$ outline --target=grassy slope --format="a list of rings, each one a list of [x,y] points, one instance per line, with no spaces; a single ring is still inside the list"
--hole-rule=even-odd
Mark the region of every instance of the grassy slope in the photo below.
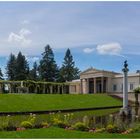
[[[121,105],[122,103],[118,100],[104,94],[85,95],[64,95],[54,94],[56,95],[48,94],[4,94],[6,95],[2,94],[0,96],[0,111],[27,111],[42,110],[46,110],[65,109],[80,108],[95,107],[112,106]]]
[[[140,138],[140,134],[138,133],[124,135],[122,134],[116,134],[102,133],[98,133],[94,134],[94,133],[85,132],[70,130],[65,130],[60,128],[52,127],[51,128],[43,129],[44,128],[40,129],[33,129],[17,132],[16,131],[12,132],[13,131],[9,132],[0,132],[0,138],[116,138],[114,139],[119,138]]]

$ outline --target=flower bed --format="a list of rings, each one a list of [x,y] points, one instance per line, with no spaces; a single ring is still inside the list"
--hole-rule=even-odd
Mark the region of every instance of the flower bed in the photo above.
[[[87,123],[84,120],[83,122],[79,121],[72,123],[73,115],[73,113],[63,114],[65,115],[60,115],[60,113],[55,113],[57,114],[51,113],[50,113],[49,117],[44,120],[39,120],[35,114],[30,114],[29,117],[17,124],[18,123],[13,123],[13,121],[9,115],[4,117],[3,120],[0,124],[0,131],[23,131],[27,129],[40,128],[48,129],[51,126],[60,127],[58,128],[63,128],[69,131],[70,130],[85,131],[91,133],[114,133],[127,134],[131,133],[140,132],[140,126],[138,123],[135,127],[131,128],[120,127],[120,125],[113,124],[111,123],[109,124],[105,127],[100,127],[102,128],[96,127],[89,127]]]

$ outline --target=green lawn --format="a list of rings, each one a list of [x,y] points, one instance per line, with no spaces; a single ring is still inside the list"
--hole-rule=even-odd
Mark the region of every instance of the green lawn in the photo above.
[[[0,112],[3,111],[3,112],[10,111],[25,111],[46,110],[65,109],[83,108],[94,107],[100,107],[111,106],[122,105],[122,102],[119,100],[111,97],[105,94],[79,95],[72,95],[62,94],[64,95],[56,94],[0,94]]]
[[[7,131],[0,132],[0,138],[116,138],[114,139],[121,138],[140,138],[140,134],[138,133],[123,135],[125,134],[117,134],[101,133],[94,133],[84,132],[72,130],[67,130],[60,128],[55,127],[51,127],[51,128],[33,129],[21,131],[15,131],[11,132],[13,131],[5,132]]]

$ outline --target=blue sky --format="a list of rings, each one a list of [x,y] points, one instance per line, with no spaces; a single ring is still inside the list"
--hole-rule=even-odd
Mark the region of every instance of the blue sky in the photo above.
[[[66,49],[69,48],[71,49],[75,62],[76,66],[80,68],[81,71],[86,69],[92,66],[98,69],[103,69],[113,71],[121,72],[123,61],[127,59],[129,64],[129,68],[131,72],[135,72],[138,69],[140,69],[140,8],[140,2],[93,2],[36,2],[0,2],[0,66],[4,72],[9,54],[12,53],[17,54],[20,50],[26,56],[31,66],[34,61],[39,61],[45,45],[48,44],[53,48],[56,60],[59,66],[61,66],[64,56]]]

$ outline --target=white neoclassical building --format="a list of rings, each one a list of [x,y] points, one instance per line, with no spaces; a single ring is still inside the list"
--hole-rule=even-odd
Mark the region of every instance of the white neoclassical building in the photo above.
[[[72,80],[74,81],[70,82],[69,91],[71,93],[91,94],[96,93],[122,93],[123,89],[123,75],[124,74],[111,71],[101,70],[93,68],[90,68],[84,71],[80,74],[80,79],[76,80]],[[128,93],[133,92],[134,89],[140,85],[140,73],[128,73]]]

